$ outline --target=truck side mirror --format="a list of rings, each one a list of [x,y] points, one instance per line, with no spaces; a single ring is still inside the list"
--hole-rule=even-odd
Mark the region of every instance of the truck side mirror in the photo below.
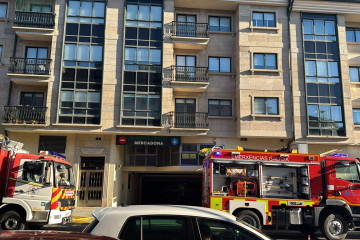
[[[350,165],[349,162],[345,161],[340,161],[342,162],[337,163],[342,165],[345,166],[349,166]]]

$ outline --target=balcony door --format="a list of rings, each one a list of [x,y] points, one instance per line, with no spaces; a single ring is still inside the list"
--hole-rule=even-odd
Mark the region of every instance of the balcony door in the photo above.
[[[47,66],[48,50],[47,48],[39,47],[28,47],[26,51],[26,73],[45,74],[49,67]]]
[[[176,70],[175,68],[176,74],[176,81],[194,81],[196,76],[196,57],[194,56],[176,56]]]
[[[42,93],[24,92],[22,92],[21,95],[20,101],[20,105],[24,106],[39,107],[43,107],[44,98],[44,94]]]
[[[177,20],[176,33],[177,36],[191,37],[195,37],[196,35],[196,15],[181,15],[177,15]]]
[[[196,103],[195,99],[176,99],[175,102],[175,128],[194,128],[195,126],[195,119]]]
[[[47,5],[35,4],[31,4],[30,8],[31,10],[31,12],[45,13],[49,13],[52,12],[52,8],[51,5]]]

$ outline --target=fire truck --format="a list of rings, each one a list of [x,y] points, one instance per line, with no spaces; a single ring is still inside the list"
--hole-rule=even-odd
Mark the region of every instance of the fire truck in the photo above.
[[[358,159],[350,158],[345,154],[336,154],[332,156],[321,157],[316,154],[301,154],[294,150],[290,152],[286,152],[247,150],[240,147],[233,149],[223,149],[215,147],[211,149],[202,149],[201,154],[205,156],[203,164],[203,206],[228,212],[238,217],[238,219],[246,222],[258,228],[265,226],[271,226],[278,229],[298,228],[302,233],[313,234],[319,227],[324,237],[332,240],[345,238],[349,230],[353,230],[360,225],[360,167]]]
[[[71,221],[72,209],[74,205],[75,189],[73,170],[71,164],[64,159],[60,154],[52,153],[51,155],[41,154],[32,154],[22,149],[23,143],[12,141],[0,134],[0,230],[20,230],[26,227],[38,227],[47,224],[52,224],[65,223]]]

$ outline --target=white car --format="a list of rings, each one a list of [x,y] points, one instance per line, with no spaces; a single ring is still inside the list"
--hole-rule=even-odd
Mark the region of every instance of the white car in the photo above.
[[[222,211],[207,208],[188,206],[152,205],[133,205],[114,208],[103,208],[95,210],[93,213],[95,220],[86,227],[83,232],[99,235],[107,236],[124,240],[238,240],[242,239],[251,240],[270,239],[259,230],[243,223],[236,221],[236,217]]]

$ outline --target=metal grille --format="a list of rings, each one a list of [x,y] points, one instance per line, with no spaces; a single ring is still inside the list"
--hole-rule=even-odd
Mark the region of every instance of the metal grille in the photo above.
[[[171,68],[172,78],[171,76],[172,81],[176,81],[195,82],[208,82],[209,79],[208,74],[208,68],[206,67],[183,66],[182,66],[172,66]]]
[[[54,28],[55,26],[55,14],[53,13],[32,12],[29,12],[15,11],[14,26],[23,27],[45,28]]]
[[[208,23],[203,23],[185,22],[173,21],[171,27],[171,35],[175,36],[186,37],[197,37],[208,38],[209,36],[209,27]]]
[[[181,112],[170,112],[163,115],[162,122],[164,127],[185,128],[208,128],[208,113],[200,112],[193,113]]]
[[[45,124],[46,120],[46,115],[47,107],[42,107],[22,106],[5,106],[2,118],[4,122],[11,123],[34,124]]]
[[[89,191],[88,194],[88,200],[101,200],[102,196],[102,191],[98,190],[99,191]]]
[[[89,178],[89,185],[87,186],[92,187],[102,187],[103,179],[103,172],[90,172],[89,175],[90,175]]]
[[[10,62],[8,70],[9,73],[24,74],[45,75],[50,75],[51,71],[50,65],[51,65],[52,60],[50,59],[30,58],[24,58],[12,57],[11,59],[10,57]]]

